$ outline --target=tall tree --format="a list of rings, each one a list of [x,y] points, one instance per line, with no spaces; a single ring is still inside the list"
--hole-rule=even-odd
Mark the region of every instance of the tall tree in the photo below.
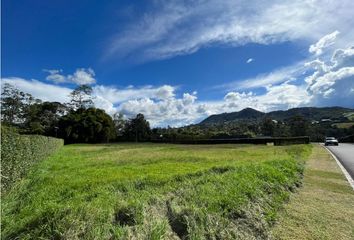
[[[145,118],[143,114],[139,113],[135,118],[129,120],[128,124],[126,125],[125,134],[128,140],[138,142],[146,141],[150,139],[151,130],[150,127],[149,123]]]
[[[123,114],[119,113],[115,113],[113,116],[113,120],[115,128],[117,138],[121,138],[124,134],[125,127],[127,123],[127,120],[124,119]]]
[[[92,87],[88,85],[80,85],[70,93],[71,102],[68,104],[71,109],[76,110],[82,108],[89,108],[93,106]]]
[[[25,93],[16,88],[12,84],[5,83],[3,86],[1,96],[1,118],[2,122],[13,125],[16,124],[20,124],[24,122],[25,115],[29,107],[35,100],[31,94]]]

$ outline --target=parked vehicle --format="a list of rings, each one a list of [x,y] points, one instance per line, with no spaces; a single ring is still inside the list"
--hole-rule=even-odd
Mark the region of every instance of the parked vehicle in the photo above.
[[[337,139],[333,137],[326,137],[325,140],[325,146],[334,145],[334,146],[338,146],[338,144],[339,144]]]

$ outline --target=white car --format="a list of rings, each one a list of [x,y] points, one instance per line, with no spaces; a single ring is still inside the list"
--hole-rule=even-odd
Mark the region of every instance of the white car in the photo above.
[[[338,146],[338,144],[339,144],[337,139],[333,137],[326,137],[325,140],[325,146],[334,145],[334,146]]]

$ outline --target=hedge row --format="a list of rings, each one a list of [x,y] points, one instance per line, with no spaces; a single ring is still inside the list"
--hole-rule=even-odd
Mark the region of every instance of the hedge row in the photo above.
[[[17,133],[11,128],[5,127],[1,127],[1,193],[8,191],[15,182],[23,177],[35,163],[46,158],[61,147],[64,143],[62,139],[55,138],[37,135],[21,135]]]

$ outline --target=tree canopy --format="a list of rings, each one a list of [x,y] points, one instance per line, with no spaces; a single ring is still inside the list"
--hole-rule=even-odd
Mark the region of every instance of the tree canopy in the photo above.
[[[68,105],[70,108],[76,110],[76,109],[93,107],[92,87],[88,85],[79,85],[78,87],[73,90],[70,94],[71,99],[69,104]]]
[[[81,108],[75,111],[71,111],[66,115],[60,118],[58,125],[59,129],[59,136],[65,140],[65,143],[99,143],[108,142],[115,137],[115,133],[114,124],[111,117],[107,114],[106,114],[104,110],[95,108],[89,108],[87,109]]]
[[[12,125],[19,124],[23,123],[23,120],[28,110],[28,108],[35,100],[31,94],[25,93],[16,88],[10,84],[6,83],[2,86],[1,101],[1,121],[6,124]]]
[[[149,123],[145,118],[143,114],[139,113],[135,118],[130,119],[127,123],[125,127],[125,135],[126,139],[130,141],[141,142],[146,141],[150,139],[151,131]]]

